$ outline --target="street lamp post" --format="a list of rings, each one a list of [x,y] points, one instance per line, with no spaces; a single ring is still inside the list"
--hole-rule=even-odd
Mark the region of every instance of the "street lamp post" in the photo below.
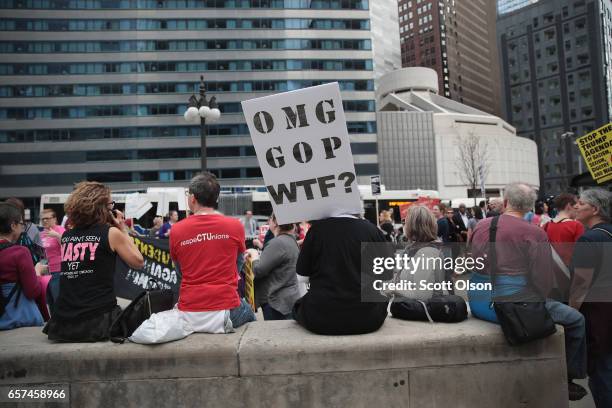
[[[208,119],[209,124],[219,119],[221,115],[218,105],[214,96],[207,100],[205,86],[203,76],[200,77],[199,97],[194,94],[189,99],[189,108],[184,112],[184,117],[187,122],[196,123],[199,121],[200,125],[201,151],[201,171],[204,172],[207,170],[207,159],[206,144],[207,130],[206,123]]]

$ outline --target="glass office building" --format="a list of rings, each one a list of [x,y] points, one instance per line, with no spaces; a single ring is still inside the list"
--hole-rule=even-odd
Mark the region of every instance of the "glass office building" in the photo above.
[[[66,0],[2,0],[0,28],[0,197],[15,196],[34,199],[44,193],[70,192],[74,183],[85,179],[105,182],[115,190],[131,190],[155,186],[184,185],[200,169],[200,129],[183,118],[189,96],[198,91],[200,75],[204,75],[208,95],[217,97],[223,117],[208,128],[208,167],[226,185],[252,185],[264,182],[241,110],[239,101],[333,81],[340,83],[359,182],[369,182],[369,175],[378,173],[374,91],[375,66],[369,2],[365,0]]]

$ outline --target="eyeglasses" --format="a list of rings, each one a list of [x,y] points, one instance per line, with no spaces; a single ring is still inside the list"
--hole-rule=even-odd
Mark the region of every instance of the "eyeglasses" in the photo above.
[[[116,202],[114,201],[110,201],[107,205],[110,209],[111,207],[111,209],[115,207]]]
[[[185,190],[185,195],[188,196],[192,194],[194,194],[188,190]]]
[[[43,221],[48,221],[53,219],[56,217],[44,217],[40,219]]]

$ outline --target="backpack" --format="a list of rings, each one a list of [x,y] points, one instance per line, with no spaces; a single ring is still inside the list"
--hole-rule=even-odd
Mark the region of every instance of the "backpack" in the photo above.
[[[1,287],[0,290],[0,316],[4,315],[6,306],[7,306],[14,295],[17,294],[15,301],[15,307],[17,307],[19,300],[21,292],[21,287],[17,281],[9,293],[7,297],[4,296]],[[0,251],[6,249],[15,245],[17,245],[13,243],[8,242],[6,243],[0,243]]]
[[[460,322],[467,319],[467,305],[464,299],[456,295],[448,295],[444,296],[435,296],[425,301],[421,301],[413,299],[403,298],[399,301],[393,302],[390,309],[392,316],[404,320],[439,322],[451,323]]]
[[[112,323],[110,329],[110,340],[115,343],[124,343],[143,322],[150,318],[152,314],[172,309],[174,304],[173,293],[172,289],[159,289],[158,283],[153,280],[149,280],[151,289],[148,288],[137,296],[121,313]]]
[[[34,243],[27,233],[27,230],[31,227],[32,224],[21,234],[16,244],[26,247],[29,251],[31,255],[34,266],[41,260],[45,258],[45,252],[44,248],[39,245]]]

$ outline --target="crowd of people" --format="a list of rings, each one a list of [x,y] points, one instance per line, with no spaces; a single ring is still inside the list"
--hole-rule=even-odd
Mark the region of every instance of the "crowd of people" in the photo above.
[[[311,332],[329,335],[362,334],[379,330],[388,315],[389,294],[377,291],[364,282],[362,243],[388,243],[395,233],[390,210],[381,212],[378,226],[364,219],[362,214],[345,214],[308,223],[279,224],[272,213],[265,238],[249,210],[241,220],[221,214],[215,209],[221,188],[214,175],[205,172],[190,181],[187,201],[191,215],[179,222],[177,212],[171,212],[166,223],[156,217],[153,235],[169,238],[170,256],[182,273],[178,302],[174,309],[153,315],[144,325],[164,325],[172,327],[173,337],[148,338],[140,342],[151,343],[180,339],[196,332],[228,333],[256,318],[253,308],[238,292],[241,266],[250,261],[254,275],[256,307],[261,309],[265,320],[294,320]],[[497,262],[495,268],[500,291],[510,294],[530,288],[541,296],[553,321],[564,326],[570,398],[577,399],[586,392],[572,380],[588,377],[590,389],[598,408],[612,406],[612,294],[610,192],[597,188],[584,191],[579,197],[565,193],[546,203],[536,202],[536,192],[527,184],[514,183],[505,187],[503,196],[471,208],[461,205],[455,210],[440,203],[430,208],[418,205],[410,207],[403,225],[401,239],[410,257],[425,253],[428,257],[455,258],[462,254],[485,257],[491,249],[490,230],[495,219]],[[129,236],[130,228],[114,208],[110,190],[99,182],[79,182],[64,206],[70,224],[68,230],[58,226],[56,214],[51,210],[42,211],[42,230],[24,223],[23,204],[14,199],[0,203],[0,281],[4,298],[0,329],[41,325],[50,340],[72,342],[108,340],[111,324],[120,312],[114,289],[114,269],[117,256],[134,269],[143,268],[144,259]],[[467,293],[473,317],[498,323],[492,303],[493,293]],[[452,268],[416,271],[425,279],[443,280],[452,284],[456,276]],[[490,264],[470,275],[472,282],[491,283]],[[400,295],[424,299],[437,293],[417,291]],[[387,281],[395,278],[393,271],[380,276]]]

